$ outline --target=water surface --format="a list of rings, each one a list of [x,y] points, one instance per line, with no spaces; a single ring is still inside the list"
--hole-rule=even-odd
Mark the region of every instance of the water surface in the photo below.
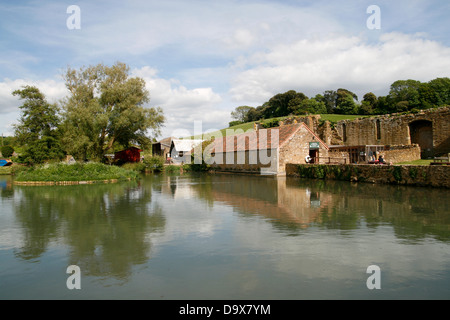
[[[56,186],[12,186],[10,177],[0,177],[0,299],[275,299],[450,299],[450,233],[449,190],[441,189],[363,184],[224,174],[203,175],[147,175],[139,181],[104,185]],[[68,265],[78,265],[81,271],[81,290],[69,290],[66,285]],[[368,290],[366,282],[370,274],[366,273],[369,265],[378,265],[381,271],[381,289]]]

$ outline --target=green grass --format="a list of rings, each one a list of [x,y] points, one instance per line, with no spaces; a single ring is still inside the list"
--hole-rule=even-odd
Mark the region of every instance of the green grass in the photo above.
[[[397,165],[431,165],[429,164],[435,160],[422,159],[424,160],[417,160],[405,162],[401,162],[395,164]]]
[[[327,121],[327,120],[333,123],[337,123],[338,121],[347,120],[354,120],[360,118],[365,118],[370,116],[358,115],[349,115],[331,114],[321,114],[321,120]]]
[[[28,168],[17,173],[16,181],[43,181],[47,182],[52,181],[91,181],[110,180],[115,179],[119,180],[134,179],[138,177],[138,175],[135,171],[126,169],[116,166],[111,166],[98,163],[78,163],[70,165],[62,163],[55,164],[52,164]]]
[[[6,167],[0,167],[0,175],[8,175],[12,174],[12,167],[10,166]]]

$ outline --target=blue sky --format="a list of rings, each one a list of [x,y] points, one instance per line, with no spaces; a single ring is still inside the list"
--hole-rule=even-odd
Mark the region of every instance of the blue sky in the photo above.
[[[291,89],[313,96],[326,90],[345,88],[354,92],[361,98],[366,92],[373,92],[377,95],[386,95],[392,82],[402,79],[413,79],[423,81],[450,76],[450,23],[448,18],[450,2],[445,0],[417,1],[350,1],[346,0],[234,1],[115,1],[0,1],[0,133],[13,134],[12,124],[19,118],[19,100],[11,95],[12,91],[28,84],[38,86],[51,102],[59,102],[67,93],[61,75],[68,66],[75,68],[102,63],[110,65],[118,61],[128,64],[133,75],[144,78],[151,97],[150,106],[162,106],[167,119],[161,138],[172,135],[183,136],[194,132],[194,123],[201,123],[202,131],[224,128],[231,121],[230,112],[239,105],[259,106],[274,95]],[[378,5],[381,13],[381,30],[368,29],[366,22],[371,15],[365,12],[370,5]],[[71,4],[80,7],[80,29],[69,30],[65,21],[71,16],[66,11]]]

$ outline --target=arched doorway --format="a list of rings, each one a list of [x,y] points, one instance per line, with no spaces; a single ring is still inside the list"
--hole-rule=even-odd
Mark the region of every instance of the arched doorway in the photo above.
[[[423,120],[417,120],[409,124],[411,143],[420,145],[421,151],[421,157],[424,158],[432,157],[434,155],[433,144],[433,127],[431,121]]]

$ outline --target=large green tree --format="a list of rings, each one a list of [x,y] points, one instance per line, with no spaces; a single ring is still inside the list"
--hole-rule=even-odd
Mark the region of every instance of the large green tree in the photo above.
[[[77,70],[69,68],[65,75],[66,86],[71,94],[63,103],[64,109],[64,142],[68,152],[79,158],[85,158],[95,160],[101,160],[105,154],[116,143],[126,147],[132,144],[137,144],[143,147],[150,146],[151,140],[148,135],[158,136],[165,119],[161,108],[149,108],[144,106],[149,100],[149,93],[145,87],[145,81],[138,77],[130,77],[129,68],[126,64],[118,62],[112,66],[107,66],[100,64]]]
[[[236,108],[235,109],[231,114],[232,118],[238,121],[245,122],[245,120],[249,111],[255,108],[248,106],[240,106]]]
[[[64,155],[59,140],[59,132],[58,127],[60,123],[60,117],[58,116],[59,108],[54,104],[48,103],[43,93],[41,93],[37,87],[31,86],[24,86],[22,90],[14,90],[13,95],[18,97],[25,102],[20,107],[22,112],[18,124],[14,125],[15,133],[18,143],[24,147],[24,151],[21,156],[23,161],[32,164],[41,163],[47,160],[56,159],[61,159]]]

